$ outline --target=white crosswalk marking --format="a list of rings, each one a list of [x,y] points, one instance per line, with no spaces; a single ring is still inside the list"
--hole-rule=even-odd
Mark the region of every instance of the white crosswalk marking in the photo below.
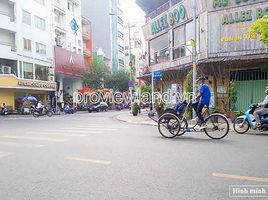
[[[98,160],[92,159],[83,158],[71,157],[66,157],[63,159],[68,160],[70,160],[84,162],[99,164],[106,165],[110,165],[111,163],[111,161]]]
[[[34,140],[41,141],[56,142],[65,142],[69,140],[65,139],[55,139],[51,138],[39,137],[32,137],[16,136],[11,136],[7,135],[5,136],[0,136],[3,138],[13,139],[22,140]]]
[[[68,133],[58,132],[54,131],[56,132],[43,132],[37,131],[39,132],[26,132],[26,134],[39,135],[44,135],[59,136],[65,136],[70,137],[68,136],[73,137],[84,137],[88,135],[80,134],[74,134]]]
[[[52,130],[54,129],[48,130],[46,131],[50,132],[65,133],[81,133],[81,134],[85,133],[89,133],[91,131],[87,130],[72,130],[71,128],[69,129],[64,130],[60,129],[58,129]],[[103,131],[93,131],[99,133],[103,133]]]
[[[109,128],[86,128],[76,127],[74,128],[61,128],[61,130],[71,130],[69,129],[74,130],[88,130],[91,131],[89,130],[100,131],[115,131],[119,129]]]
[[[1,158],[12,155],[14,153],[6,152],[0,152],[0,158]]]
[[[34,144],[29,144],[21,143],[11,142],[7,142],[1,141],[0,143],[0,147],[1,145],[4,146],[9,146],[16,147],[20,147],[24,148],[22,147],[31,148],[40,148],[45,146],[46,145]]]

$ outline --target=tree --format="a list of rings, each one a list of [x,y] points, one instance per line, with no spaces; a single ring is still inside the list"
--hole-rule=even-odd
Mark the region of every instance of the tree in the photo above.
[[[110,73],[109,69],[108,68],[102,59],[97,58],[99,57],[94,57],[96,58],[93,58],[92,69],[88,71],[84,74],[83,79],[84,83],[90,88],[95,89],[102,89],[104,86],[105,81],[109,75]]]
[[[114,72],[112,75],[108,76],[105,82],[105,86],[108,88],[113,89],[115,91],[124,92],[128,90],[129,74],[129,73],[124,70],[121,70]]]
[[[147,85],[143,83],[140,88],[141,92],[141,94],[144,93],[150,93],[151,95],[151,91],[152,87],[151,85]]]
[[[253,33],[260,35],[261,42],[267,46],[268,46],[268,15],[264,15],[262,18],[258,19],[255,23],[251,25],[249,29],[249,33],[255,34]]]

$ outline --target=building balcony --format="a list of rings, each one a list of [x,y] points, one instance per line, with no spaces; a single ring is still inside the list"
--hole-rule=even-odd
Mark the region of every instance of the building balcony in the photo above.
[[[91,51],[87,49],[84,49],[83,52],[84,56],[87,57],[91,57],[92,55]]]
[[[63,24],[55,22],[55,29],[59,31],[59,32],[66,33],[66,29]]]
[[[90,34],[89,32],[82,32],[82,36],[85,41],[87,41],[91,39]]]
[[[57,0],[54,0],[54,3],[53,4],[55,9],[59,12],[65,15],[65,5],[64,2],[63,4],[61,0],[60,4]]]
[[[1,20],[0,27],[2,29],[8,30],[13,32],[17,32],[16,27],[16,21],[15,17],[10,14],[9,13],[4,11],[0,11],[0,16]]]
[[[2,41],[0,41],[0,46],[1,58],[12,59],[17,60],[17,51],[16,53],[17,49],[15,44],[14,44]]]

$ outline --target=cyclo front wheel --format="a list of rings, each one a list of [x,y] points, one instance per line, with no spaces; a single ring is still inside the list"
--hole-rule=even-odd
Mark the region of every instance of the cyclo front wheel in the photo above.
[[[204,129],[204,131],[208,137],[212,138],[213,139],[221,139],[225,137],[229,132],[230,126],[229,128],[229,123],[226,117],[220,114],[213,114],[209,116],[208,117],[205,122],[206,122],[206,129]]]
[[[163,137],[168,138],[173,138],[177,136],[180,132],[181,127],[180,126],[180,119],[174,114],[170,113],[166,113],[161,116],[158,121],[158,128],[159,132]]]

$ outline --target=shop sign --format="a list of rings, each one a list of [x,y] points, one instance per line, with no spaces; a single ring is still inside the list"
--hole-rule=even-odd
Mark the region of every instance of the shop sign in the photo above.
[[[181,4],[176,8],[169,12],[165,14],[156,20],[151,23],[151,31],[152,35],[154,35],[166,29],[182,22],[186,20],[187,18],[187,11],[185,6]]]
[[[20,80],[19,82],[18,80],[18,85],[24,87],[32,87],[36,88],[51,89],[56,89],[56,84],[54,83],[46,82],[32,81],[24,80]]]

